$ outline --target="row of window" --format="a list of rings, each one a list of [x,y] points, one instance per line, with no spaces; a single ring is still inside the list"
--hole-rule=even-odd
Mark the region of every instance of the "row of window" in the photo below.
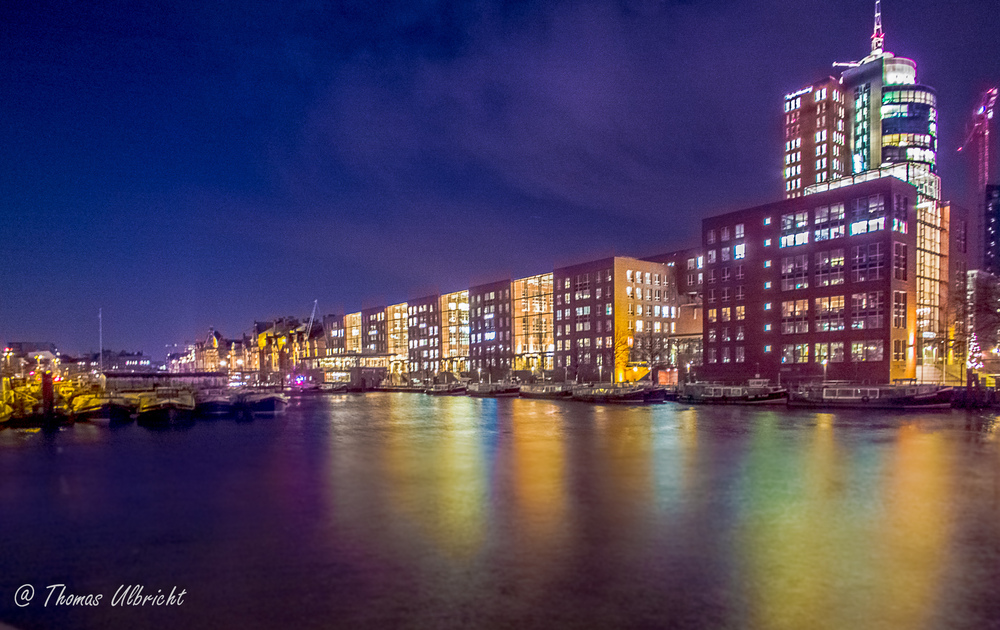
[[[714,264],[719,260],[722,262],[727,262],[731,260],[740,260],[746,258],[746,243],[742,243],[727,247],[723,247],[718,250],[719,254],[717,259],[715,248],[706,252],[706,258],[707,264]]]
[[[510,296],[509,289],[505,289],[501,291],[492,291],[487,293],[472,295],[470,299],[470,303],[480,304],[484,301],[492,301],[496,299],[509,300]]]
[[[846,349],[850,350],[850,362],[880,362],[885,360],[885,340],[866,340],[849,342],[840,341],[815,343],[785,344],[781,346],[781,363],[785,364],[813,362],[817,364],[840,363],[847,361]],[[736,362],[740,363],[745,362],[745,346],[710,348],[706,349],[706,359],[709,364]],[[896,362],[907,361],[907,348],[903,340],[894,340],[892,358]],[[773,352],[773,345],[764,345],[764,353]]]
[[[731,232],[729,226],[720,228],[719,233],[719,241],[724,242],[728,241],[732,238],[737,240],[745,237],[745,225],[741,223],[736,225]],[[709,229],[706,235],[707,244],[715,244],[715,229]]]
[[[511,336],[510,331],[489,331],[484,333],[475,333],[470,336],[471,343],[478,344],[487,342],[502,341],[504,340],[509,341]]]

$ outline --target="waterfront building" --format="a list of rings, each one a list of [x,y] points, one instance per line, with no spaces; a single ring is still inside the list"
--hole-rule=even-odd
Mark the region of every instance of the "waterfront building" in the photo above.
[[[859,61],[834,64],[845,69],[837,79],[828,77],[785,96],[784,175],[786,198],[821,193],[882,177],[895,177],[916,186],[918,197],[911,227],[916,233],[916,261],[914,269],[918,315],[917,356],[919,377],[927,381],[943,377],[937,364],[948,355],[949,334],[948,279],[953,276],[947,251],[950,211],[941,198],[941,186],[937,171],[937,95],[935,89],[917,82],[916,62],[887,52],[881,20],[880,3],[876,2],[875,23],[870,53]]]
[[[631,381],[668,366],[670,361],[669,336],[676,328],[676,320],[679,314],[676,285],[670,280],[673,270],[665,264],[624,257],[613,257],[555,269],[553,273],[555,344],[555,374],[557,379],[569,381]]]
[[[322,317],[322,326],[326,339],[325,356],[341,355],[346,353],[346,339],[344,323],[344,316],[340,314],[329,314]]]
[[[666,264],[671,270],[671,287],[677,294],[677,312],[676,325],[672,330],[669,340],[671,366],[677,369],[669,373],[666,382],[673,383],[688,380],[692,371],[702,364],[703,352],[703,289],[706,281],[704,249],[700,246],[642,258],[646,260]]]
[[[364,341],[362,331],[362,312],[356,312],[344,315],[345,341],[345,353],[350,354],[360,354],[364,348]]]
[[[441,351],[441,370],[455,374],[461,374],[469,372],[469,346],[470,340],[469,317],[469,290],[464,290],[441,295],[439,310],[441,317],[440,335]]]
[[[285,379],[291,372],[296,360],[291,341],[290,333],[300,325],[300,320],[290,317],[284,317],[268,322],[254,322],[254,335],[259,356],[259,382],[263,384],[277,384],[284,383]]]
[[[369,354],[386,354],[388,350],[388,339],[386,321],[386,307],[379,306],[361,310],[362,332],[362,352]]]
[[[441,330],[440,295],[436,294],[407,301],[408,325],[408,356],[409,360],[408,371],[415,378],[421,380],[432,378],[439,371],[441,355]]]
[[[434,378],[440,371],[460,375],[468,372],[469,360],[469,318],[468,289],[454,293],[430,295],[407,302],[408,323],[409,371],[414,379],[423,380]]]
[[[700,377],[740,384],[755,375],[784,382],[820,379],[863,381],[879,383],[916,376],[917,323],[915,209],[920,195],[914,187],[893,177],[883,178],[708,218],[703,221],[703,246],[705,250],[704,337],[705,358]]]
[[[544,273],[514,280],[512,284],[513,359],[515,371],[527,372],[536,377],[544,377],[551,374],[554,367],[554,354],[555,350],[554,325],[553,273]]]
[[[397,374],[404,374],[408,371],[407,367],[408,359],[408,304],[404,302],[387,307],[385,311],[386,315],[387,349],[386,351],[390,358],[390,372]]]
[[[468,313],[469,329],[469,363],[470,369],[477,379],[490,382],[504,379],[510,376],[513,365],[513,343],[511,310],[511,279],[506,279],[472,287],[468,290],[469,309]]]

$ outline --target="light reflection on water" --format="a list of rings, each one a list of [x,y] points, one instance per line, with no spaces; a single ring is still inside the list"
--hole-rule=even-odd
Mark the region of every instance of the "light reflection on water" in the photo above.
[[[78,425],[55,433],[0,430],[0,512],[10,521],[0,557],[0,620],[24,627],[232,626],[577,627],[903,628],[986,627],[1000,619],[1000,449],[994,417],[953,412],[916,416],[677,406],[621,407],[513,399],[438,398],[406,394],[300,398],[284,418],[249,422],[207,421],[174,432]],[[159,611],[14,609],[12,590],[29,581],[111,592],[120,582],[181,583],[196,595],[183,610]]]

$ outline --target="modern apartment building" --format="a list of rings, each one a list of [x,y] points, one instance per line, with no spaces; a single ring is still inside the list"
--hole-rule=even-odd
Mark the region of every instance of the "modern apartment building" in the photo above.
[[[408,323],[408,352],[409,360],[408,371],[412,374],[418,374],[417,378],[431,378],[440,370],[441,348],[441,326],[440,295],[436,294],[407,301]]]
[[[388,350],[388,341],[386,311],[386,306],[378,306],[361,310],[362,330],[362,351],[367,354],[386,354]]]
[[[658,368],[669,366],[671,361],[670,336],[675,329],[679,310],[672,268],[665,264],[624,257],[613,257],[555,269],[553,273],[555,342],[555,378],[571,381],[628,381],[643,377],[650,367]]]
[[[344,315],[343,321],[345,332],[345,339],[344,346],[346,354],[361,354],[364,348],[364,337],[362,331],[363,319],[361,311]]]
[[[756,375],[784,382],[826,379],[884,383],[896,378],[915,378],[917,338],[915,207],[919,196],[913,185],[888,177],[704,219],[703,244],[705,251],[704,332],[704,364],[699,375],[710,380],[741,382]]]
[[[517,279],[512,284],[512,309],[514,370],[521,372],[528,372],[537,377],[552,373],[554,366],[555,341],[554,336],[554,316],[553,273],[545,273]]]
[[[475,379],[488,381],[496,381],[509,377],[513,366],[513,337],[511,280],[506,279],[472,287],[468,290],[469,346],[469,367]]]
[[[387,342],[386,353],[390,356],[391,366],[390,372],[402,374],[407,372],[408,356],[409,352],[408,345],[408,304],[405,302],[389,306],[385,309]]]
[[[470,337],[469,314],[469,290],[462,290],[455,292],[441,295],[439,303],[441,339],[441,370],[458,375],[469,372],[469,351]]]

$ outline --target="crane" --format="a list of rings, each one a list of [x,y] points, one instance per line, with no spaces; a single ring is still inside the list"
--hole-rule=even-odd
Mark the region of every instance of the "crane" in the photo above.
[[[978,176],[977,181],[979,194],[984,193],[989,181],[989,124],[993,117],[998,94],[998,88],[994,87],[985,92],[978,108],[973,116],[973,120],[970,132],[964,143],[958,150],[960,152],[966,149],[977,140],[979,141],[978,162]]]

